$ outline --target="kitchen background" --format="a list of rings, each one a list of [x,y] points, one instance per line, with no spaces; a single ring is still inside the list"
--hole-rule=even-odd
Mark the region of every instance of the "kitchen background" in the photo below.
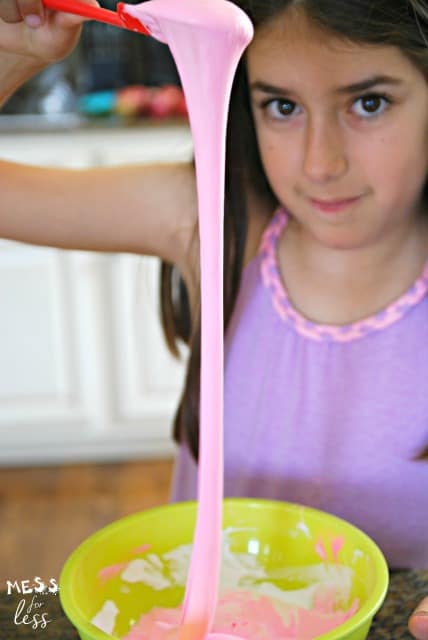
[[[59,250],[0,240],[0,522],[0,592],[8,579],[56,578],[67,555],[89,533],[118,517],[167,501],[174,450],[171,438],[171,421],[181,389],[186,352],[179,363],[167,353],[160,329],[158,303],[158,262],[156,258]],[[79,168],[137,162],[188,161],[192,156],[192,143],[176,69],[167,47],[152,39],[106,25],[87,22],[78,49],[68,59],[44,71],[19,90],[0,111],[0,159],[50,166]],[[107,0],[101,5],[114,10],[114,4]]]

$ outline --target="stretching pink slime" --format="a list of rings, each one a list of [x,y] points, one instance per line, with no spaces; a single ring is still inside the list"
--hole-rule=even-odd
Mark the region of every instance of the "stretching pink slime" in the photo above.
[[[198,487],[198,510],[193,550],[184,603],[182,624],[189,623],[193,627],[192,640],[203,640],[211,629],[215,611],[220,568],[223,483],[223,222],[226,129],[228,106],[233,79],[239,59],[253,36],[253,27],[248,17],[235,5],[224,0],[151,0],[136,6],[126,5],[122,9],[148,27],[152,36],[169,45],[179,72],[187,102],[194,145],[198,196],[201,269],[201,311],[202,315],[200,445]]]

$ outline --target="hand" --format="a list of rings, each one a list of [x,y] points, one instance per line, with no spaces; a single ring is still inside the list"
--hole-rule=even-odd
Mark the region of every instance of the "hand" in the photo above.
[[[418,640],[428,640],[428,597],[425,597],[418,605],[415,610],[412,614],[409,619],[409,629],[412,635]]]
[[[10,54],[15,58],[38,65],[42,67],[50,63],[58,61],[67,56],[76,45],[80,35],[81,26],[85,19],[75,15],[48,10],[43,7],[41,0],[0,0],[0,53],[6,55]],[[80,0],[95,6],[99,6],[97,0]]]

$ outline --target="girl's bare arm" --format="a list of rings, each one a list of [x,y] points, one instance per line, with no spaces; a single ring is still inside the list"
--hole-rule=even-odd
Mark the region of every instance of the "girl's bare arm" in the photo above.
[[[66,169],[41,168],[0,161],[0,237],[22,242],[71,249],[137,253],[157,256],[183,267],[194,234],[197,218],[195,174],[191,164],[143,165],[76,170]]]

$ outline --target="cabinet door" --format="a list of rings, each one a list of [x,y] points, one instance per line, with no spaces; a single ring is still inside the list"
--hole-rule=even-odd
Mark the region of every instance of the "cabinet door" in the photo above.
[[[13,243],[1,243],[0,248],[0,297],[1,303],[0,326],[0,437],[2,445],[0,449],[0,462],[12,462],[19,459],[30,461],[48,456],[52,444],[71,433],[77,440],[86,428],[86,410],[79,372],[80,360],[74,313],[75,304],[73,298],[73,276],[69,256],[64,252],[20,245]]]
[[[181,391],[187,352],[183,347],[180,361],[173,358],[166,347],[161,328],[158,288],[160,262],[156,258],[129,256],[120,256],[115,259],[116,265],[112,268],[114,341],[115,349],[114,385],[117,392],[116,410],[121,420],[135,424],[138,429],[142,419],[145,425],[144,430],[149,437],[168,437],[170,429],[170,419],[177,405]]]

